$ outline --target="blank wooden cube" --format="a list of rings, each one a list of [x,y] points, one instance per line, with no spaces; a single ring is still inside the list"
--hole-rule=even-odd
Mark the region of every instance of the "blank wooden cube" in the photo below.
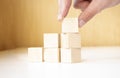
[[[69,49],[61,48],[61,62],[66,63],[77,63],[81,62],[81,49]]]
[[[32,48],[28,48],[28,56],[30,61],[33,62],[42,62],[43,60],[43,52],[42,47],[30,47]]]
[[[58,48],[59,46],[59,34],[57,33],[45,33],[44,36],[44,48]]]
[[[69,33],[65,34],[61,34],[61,47],[64,48],[81,48],[81,43],[80,34],[78,33]]]
[[[58,48],[45,48],[44,51],[44,61],[47,62],[60,62],[60,49]]]
[[[78,22],[78,18],[65,18],[62,23],[62,33],[74,33],[79,32]]]

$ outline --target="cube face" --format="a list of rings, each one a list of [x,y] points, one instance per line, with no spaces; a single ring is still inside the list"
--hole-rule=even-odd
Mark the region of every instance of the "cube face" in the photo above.
[[[28,55],[29,61],[34,62],[42,62],[43,60],[43,51],[41,47],[30,47],[32,48],[28,48]]]
[[[70,47],[69,38],[68,34],[61,34],[61,47],[64,48],[69,48]]]
[[[70,49],[61,49],[61,62],[66,62],[71,63],[72,62],[71,51]]]
[[[68,33],[70,34],[66,33],[68,34],[61,34],[61,47],[64,48],[81,48],[81,43],[80,34],[78,33]]]
[[[72,59],[73,64],[74,63],[78,63],[81,62],[81,49],[80,48],[78,49],[71,49]]]
[[[66,63],[77,63],[81,62],[81,51],[80,53],[81,49],[69,49],[61,48],[61,62]]]
[[[56,33],[45,33],[44,36],[44,48],[58,48],[59,46],[59,35]]]
[[[78,22],[78,18],[65,18],[62,23],[62,33],[74,33],[79,32]]]
[[[44,51],[44,61],[47,62],[60,62],[60,49],[58,48],[45,48]]]

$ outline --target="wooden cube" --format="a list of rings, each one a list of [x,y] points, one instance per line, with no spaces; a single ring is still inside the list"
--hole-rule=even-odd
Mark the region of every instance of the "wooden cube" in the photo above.
[[[59,34],[57,33],[45,33],[44,36],[44,48],[58,48],[59,46]]]
[[[61,47],[64,48],[81,48],[81,43],[80,34],[78,33],[69,33],[65,34],[61,34]]]
[[[65,18],[62,23],[62,33],[74,33],[79,32],[78,22],[78,18]]]
[[[45,48],[44,51],[44,61],[47,62],[60,62],[60,49],[58,48]]]
[[[76,48],[78,49],[69,49],[61,48],[61,62],[66,63],[77,63],[81,62],[81,49]]]
[[[28,56],[30,61],[33,62],[42,62],[43,60],[43,52],[42,47],[30,47],[32,48],[28,48]]]

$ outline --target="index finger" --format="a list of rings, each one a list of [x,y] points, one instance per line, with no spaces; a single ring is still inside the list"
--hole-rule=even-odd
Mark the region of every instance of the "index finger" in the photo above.
[[[58,12],[58,20],[60,20],[64,19],[67,15],[69,11],[72,1],[73,0],[58,0],[59,9]]]

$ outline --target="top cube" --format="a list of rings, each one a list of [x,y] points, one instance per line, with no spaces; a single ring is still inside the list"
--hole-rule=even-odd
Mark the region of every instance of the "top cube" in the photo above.
[[[78,18],[65,18],[62,23],[62,33],[78,33],[79,31],[78,22]]]

